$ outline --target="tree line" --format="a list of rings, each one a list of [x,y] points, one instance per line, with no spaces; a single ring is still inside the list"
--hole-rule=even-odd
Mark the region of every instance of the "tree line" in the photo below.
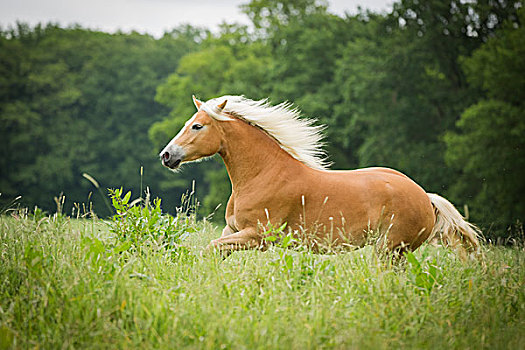
[[[272,103],[291,101],[307,115],[326,125],[327,150],[335,169],[388,166],[405,172],[429,192],[437,192],[450,198],[461,210],[466,204],[470,219],[484,228],[489,237],[505,236],[525,218],[525,31],[522,26],[525,15],[521,1],[482,0],[471,2],[432,0],[404,0],[396,2],[389,13],[362,11],[355,15],[336,16],[328,11],[326,2],[311,0],[253,0],[241,7],[252,22],[248,26],[225,22],[218,32],[187,26],[178,27],[156,39],[148,35],[119,33],[113,34],[53,24],[31,27],[22,23],[0,32],[0,193],[0,205],[5,205],[20,194],[22,204],[54,210],[53,198],[63,191],[69,204],[93,202],[95,211],[102,217],[111,213],[83,173],[91,175],[104,187],[131,189],[136,197],[148,186],[152,195],[162,197],[164,210],[173,211],[181,196],[196,181],[197,195],[201,202],[200,214],[222,218],[225,203],[231,190],[223,164],[216,158],[202,164],[186,166],[176,175],[161,167],[156,154],[194,112],[191,93],[204,100],[226,94],[242,94],[253,99],[269,98]]]

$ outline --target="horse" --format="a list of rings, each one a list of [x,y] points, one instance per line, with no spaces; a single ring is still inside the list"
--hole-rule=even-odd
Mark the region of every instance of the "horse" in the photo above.
[[[406,175],[390,168],[374,167],[352,170],[330,170],[323,147],[323,126],[315,125],[316,120],[302,117],[300,111],[287,102],[272,106],[266,99],[256,101],[240,96],[224,96],[203,102],[192,96],[197,111],[159,154],[163,166],[175,171],[183,164],[219,154],[224,161],[232,187],[225,214],[226,224],[220,237],[210,242],[207,248],[218,250],[224,257],[237,250],[248,249],[266,249],[271,242],[267,238],[273,228],[283,227],[299,241],[315,251],[321,251],[323,247],[342,248],[358,248],[374,242],[383,251],[401,253],[415,250],[426,241],[439,236],[446,245],[457,247],[465,253],[479,250],[481,230],[467,222],[450,202],[437,194],[430,194]]]

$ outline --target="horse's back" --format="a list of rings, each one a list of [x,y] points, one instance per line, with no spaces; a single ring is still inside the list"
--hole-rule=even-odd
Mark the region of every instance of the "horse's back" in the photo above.
[[[396,170],[390,168],[380,167],[369,167],[367,168],[363,168],[352,170],[330,170],[322,171],[326,174],[330,176],[343,176],[348,179],[353,178],[364,178],[387,179],[392,177],[392,176],[411,180],[408,176]]]
[[[360,198],[364,201],[375,201],[374,198],[382,202],[388,197],[422,197],[428,200],[426,193],[421,187],[406,175],[394,169],[377,167],[352,170],[323,171],[315,173],[316,180],[312,180],[331,192],[343,194],[348,194]]]

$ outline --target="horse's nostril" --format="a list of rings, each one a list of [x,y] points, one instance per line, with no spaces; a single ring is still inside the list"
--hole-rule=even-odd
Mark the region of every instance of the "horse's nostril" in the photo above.
[[[165,152],[162,154],[162,158],[164,161],[168,161],[170,159],[170,155],[169,152]]]

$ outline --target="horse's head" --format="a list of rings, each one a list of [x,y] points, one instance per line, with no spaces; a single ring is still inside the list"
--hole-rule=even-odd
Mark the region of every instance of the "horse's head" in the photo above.
[[[202,102],[193,97],[194,103],[198,111],[186,122],[184,127],[180,131],[159,154],[163,165],[171,169],[177,169],[181,163],[193,161],[205,157],[212,156],[220,150],[221,144],[221,139],[217,121],[213,118],[209,116],[207,112],[201,109]],[[221,110],[225,107],[227,100],[215,107]]]

